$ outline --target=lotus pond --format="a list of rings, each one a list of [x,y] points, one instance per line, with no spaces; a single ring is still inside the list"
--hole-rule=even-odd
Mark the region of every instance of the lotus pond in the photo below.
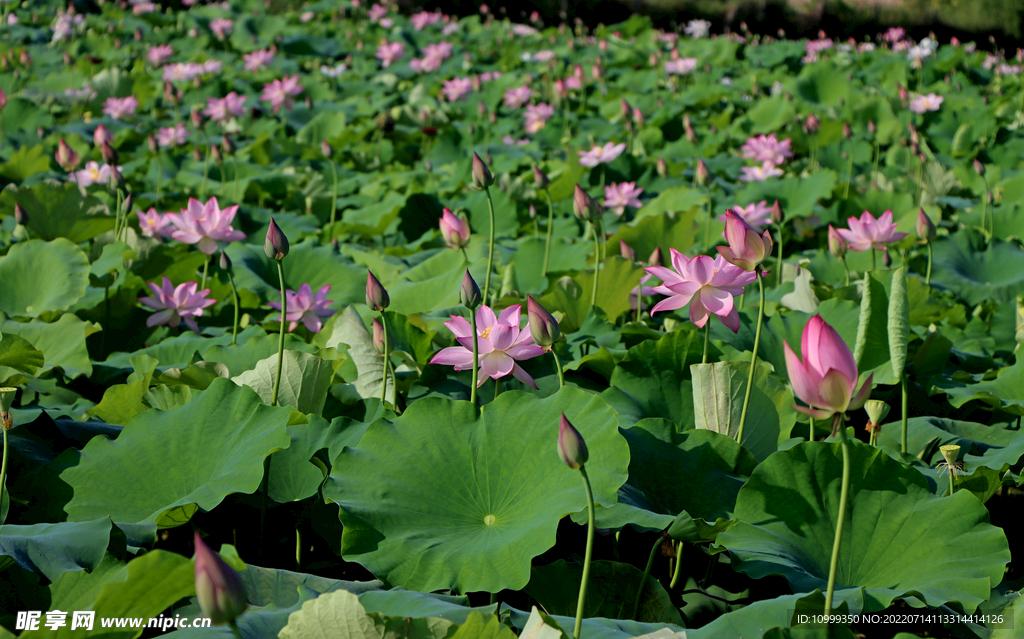
[[[899,28],[862,42],[714,33],[700,20],[666,33],[642,18],[594,30],[489,12],[463,18],[355,1],[324,0],[291,10],[250,0],[192,4],[177,12],[146,1],[105,1],[84,12],[53,2],[5,2],[0,17],[0,424],[5,428],[0,490],[0,636],[165,636],[155,628],[101,626],[101,619],[213,619],[209,628],[173,626],[173,637],[495,638],[1017,637],[1024,627],[1020,532],[1024,399],[1024,250],[1024,86],[1020,59],[970,43],[911,39]],[[54,611],[95,613],[95,628],[73,627]]]

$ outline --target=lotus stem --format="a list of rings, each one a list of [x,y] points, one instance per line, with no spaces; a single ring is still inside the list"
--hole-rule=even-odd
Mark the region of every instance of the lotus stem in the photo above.
[[[494,395],[492,402],[497,399],[500,393],[501,378],[495,378]]]
[[[204,254],[203,270],[201,280],[201,284],[198,290],[205,290],[205,284],[207,277],[208,272],[209,256]]]
[[[813,417],[809,417],[809,434],[808,441],[811,442],[815,441],[814,435],[814,431],[815,421]]]
[[[162,168],[162,164],[161,157],[158,152],[155,157],[157,165],[156,195],[156,202],[158,203],[161,198]],[[237,166],[237,159],[236,161],[236,168]]]
[[[204,161],[204,172],[200,192],[200,200],[205,200],[206,187],[208,176],[210,151],[209,138],[205,135],[206,143],[206,151]]]
[[[844,200],[849,198],[849,194],[850,184],[852,179],[853,163],[853,141],[851,138],[850,143],[849,160],[847,176],[846,183],[845,182]],[[781,243],[781,236],[780,241]]]
[[[596,224],[593,225],[595,248],[594,259],[595,257],[595,268],[594,279],[592,289],[592,297],[591,310],[595,311],[599,283],[600,263],[600,236],[598,232]]]
[[[586,491],[588,503],[588,529],[583,571],[578,601],[573,638],[579,639],[581,630],[586,592],[591,564],[595,532],[595,523],[594,500],[590,482],[584,464],[579,467]]]
[[[953,468],[949,468],[949,496],[952,496],[954,492],[954,472]],[[5,445],[5,462],[6,460],[6,443]],[[5,433],[5,441],[6,439],[6,431]]]
[[[763,279],[762,274],[755,269],[755,273],[759,286],[760,295],[758,319],[755,335],[753,351],[751,357],[750,368],[741,415],[739,427],[737,434],[737,443],[742,444],[742,439],[744,431],[746,417],[753,384],[762,325],[764,316],[765,298]]]
[[[383,309],[380,312],[380,319],[382,327],[384,352],[383,353],[384,360],[381,401],[382,409],[386,404],[386,394],[388,383],[388,376],[390,360],[389,356],[390,352],[389,336],[386,325],[386,322]],[[395,404],[397,405],[397,395]]]
[[[643,573],[636,597],[633,612],[630,618],[636,620],[638,616],[640,604],[645,587],[652,568],[655,557],[663,542],[663,538],[659,535],[658,539],[650,551],[649,557]]]
[[[332,158],[330,164],[332,169],[333,183],[332,194],[331,211],[328,230],[328,242],[333,238],[333,229],[336,217],[338,183],[336,165]]]
[[[872,248],[871,250],[872,262],[872,271],[876,270],[877,268],[877,252],[876,250]]]
[[[236,620],[232,620],[229,624],[229,627],[233,636],[237,639],[245,639],[241,633]]]
[[[783,259],[783,223],[777,224],[778,230],[778,256],[775,288],[777,289],[782,283]]]
[[[553,206],[549,191],[548,189],[544,189],[548,205],[548,219],[546,235],[544,258],[542,270],[542,276],[546,276],[548,271],[550,251],[553,231]]]
[[[6,424],[4,424],[1,428],[3,431],[3,441],[2,462],[0,462],[0,504],[2,504],[4,497],[7,491],[6,486],[6,478],[8,458],[8,434]],[[4,522],[0,517],[0,525]],[[6,418],[0,417],[0,421]],[[6,513],[4,513],[4,517],[6,517]]]
[[[845,255],[842,259],[845,271],[845,286],[850,286],[850,272],[848,264],[846,260]]]
[[[836,525],[827,586],[824,610],[824,614],[826,618],[831,615],[836,574],[848,496],[850,479],[850,462],[849,445],[846,430],[842,424],[843,417],[841,413],[834,413],[833,418],[833,430],[838,429],[840,433],[843,458],[843,468],[839,508]]]
[[[476,316],[475,309],[470,309],[471,323],[473,339],[473,362],[471,386],[471,396],[470,400],[475,408],[477,405],[477,393],[478,383],[477,383],[479,363],[478,362],[479,352]]]
[[[901,378],[901,392],[902,396],[901,415],[901,450],[903,454],[908,454],[908,382],[905,370]]]
[[[238,165],[237,152],[232,155],[233,161],[234,172],[233,189],[233,199],[236,203],[240,203],[238,199],[238,176],[239,178]]]
[[[712,206],[710,189],[706,187],[705,189],[708,197],[707,206],[708,213],[707,222],[704,235],[704,246],[705,248],[704,253],[710,252],[710,228],[712,224]]]
[[[489,187],[485,187],[485,193],[487,198],[490,218],[489,241],[488,264],[485,279],[485,285],[483,291],[483,298],[482,303],[485,307],[488,303],[490,288],[489,285],[493,266],[493,262],[495,239],[495,216],[492,198],[490,194]]]
[[[926,274],[925,282],[926,286],[930,286],[930,280],[932,268],[932,249],[930,241],[926,244],[927,248],[928,258]]]
[[[709,352],[710,338],[710,321],[705,324],[704,331],[705,335],[703,353],[702,360],[702,364],[707,364],[708,356]]]
[[[675,547],[675,554],[676,554],[674,571],[669,587],[669,589],[675,588],[681,573],[681,564],[683,545],[683,541],[678,541]]]
[[[231,288],[234,312],[232,328],[232,338],[231,345],[233,346],[237,344],[237,334],[239,323],[240,299],[230,269],[227,272],[229,283]]]
[[[272,401],[271,406],[277,406],[278,402],[280,383],[282,374],[283,364],[284,343],[287,324],[287,301],[282,262],[282,260],[275,260],[277,267],[279,278],[281,302],[282,304],[279,337],[278,360],[272,395]]]
[[[552,347],[550,351],[553,357],[555,366],[555,370],[559,381],[559,388],[564,387],[564,379],[562,367],[559,359],[553,347]]]
[[[877,184],[878,167],[880,155],[880,148],[877,140],[874,140],[874,156],[872,174],[872,184],[873,186]]]

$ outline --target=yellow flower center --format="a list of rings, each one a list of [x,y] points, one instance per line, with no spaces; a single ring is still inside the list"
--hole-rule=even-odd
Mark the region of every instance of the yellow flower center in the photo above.
[[[155,227],[155,221],[154,219],[150,219],[146,221],[150,227]]]
[[[483,338],[489,338],[489,335],[493,327],[487,327],[489,328],[484,329],[480,336]]]

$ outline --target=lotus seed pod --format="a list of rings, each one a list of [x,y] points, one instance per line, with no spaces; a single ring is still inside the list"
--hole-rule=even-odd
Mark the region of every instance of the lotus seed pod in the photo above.
[[[16,395],[17,389],[13,387],[2,387],[0,390],[0,411],[4,412],[8,412],[11,408]]]
[[[959,445],[951,444],[940,446],[940,451],[945,461],[948,466],[953,466],[957,463],[961,447]]]
[[[883,421],[890,411],[891,407],[884,401],[871,399],[866,401],[864,407],[868,415],[870,421],[875,424],[879,424]]]

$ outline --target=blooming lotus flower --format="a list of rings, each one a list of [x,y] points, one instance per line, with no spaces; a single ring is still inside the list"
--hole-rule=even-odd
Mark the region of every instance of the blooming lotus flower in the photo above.
[[[697,68],[697,58],[687,58],[682,58],[672,59],[665,62],[663,67],[666,74],[673,75],[687,75]]]
[[[718,251],[726,261],[747,271],[754,271],[772,252],[773,244],[770,233],[767,229],[761,236],[737,214],[731,210],[726,213],[726,237],[729,243],[729,247],[717,247]]]
[[[743,219],[743,221],[755,230],[759,232],[768,225],[772,215],[773,208],[767,205],[767,201],[762,201],[758,203],[752,203],[744,207],[738,205],[733,207],[731,211]],[[728,219],[726,215],[720,215],[717,219],[724,222]]]
[[[110,181],[111,171],[111,166],[105,163],[101,165],[94,161],[88,161],[83,169],[74,172],[70,174],[70,180],[75,183],[84,188],[96,184],[105,184]]]
[[[224,122],[233,116],[237,118],[245,116],[245,110],[244,106],[247,96],[240,96],[236,92],[232,91],[222,98],[207,98],[207,107],[202,111],[211,121],[218,122]]]
[[[160,128],[155,137],[157,142],[160,147],[171,147],[185,144],[188,138],[188,131],[183,123],[179,122],[176,126],[172,127]]]
[[[325,77],[336,78],[342,75],[347,69],[347,65],[343,63],[340,63],[333,67],[326,65],[321,65],[320,70]]]
[[[177,229],[172,234],[173,239],[189,244],[197,244],[200,251],[211,256],[218,249],[217,240],[227,242],[244,240],[246,236],[243,232],[234,230],[231,224],[238,210],[238,204],[222,209],[220,208],[216,196],[204,203],[190,197],[187,209],[182,209],[180,214],[168,212],[166,215]]]
[[[772,177],[782,177],[783,171],[772,164],[767,162],[760,166],[750,167],[741,167],[742,174],[739,180],[745,182],[762,182]]]
[[[651,313],[666,310],[674,310],[690,304],[689,318],[697,327],[704,327],[711,314],[717,315],[722,322],[735,333],[739,331],[740,321],[733,297],[742,293],[744,287],[756,279],[756,274],[729,263],[720,254],[717,258],[701,255],[691,259],[674,249],[670,249],[673,269],[658,266],[646,267],[645,271],[661,279],[663,284],[654,288],[653,292],[670,296],[654,306]]]
[[[602,146],[595,146],[589,151],[579,151],[577,152],[580,157],[579,164],[582,166],[592,168],[600,164],[606,164],[612,162],[625,150],[626,146],[624,143],[617,144],[610,142]]]
[[[855,390],[859,376],[855,360],[849,348],[835,330],[818,315],[814,315],[803,330],[801,346],[803,361],[799,359],[784,339],[784,349],[788,374],[796,396],[810,407],[793,405],[795,409],[815,419],[826,419],[835,414],[857,409],[864,405],[871,391],[872,375],[869,376],[859,391]]]
[[[920,95],[911,100],[909,107],[911,111],[917,114],[922,114],[926,112],[939,110],[944,99],[943,97],[933,93],[926,95]]]
[[[441,232],[449,248],[461,249],[468,244],[470,236],[470,228],[467,221],[453,214],[450,209],[444,207],[440,225]]]
[[[159,287],[154,283],[147,283],[155,297],[138,298],[139,303],[158,311],[147,318],[147,327],[166,324],[171,327],[177,327],[183,319],[188,327],[198,334],[199,330],[194,318],[203,316],[203,309],[214,304],[217,300],[205,298],[211,292],[208,288],[197,292],[197,282],[187,282],[180,284],[175,288],[167,277],[163,276],[163,286]]]
[[[626,207],[639,208],[643,205],[638,196],[644,191],[640,188],[637,188],[635,182],[623,182],[621,183],[615,183],[605,186],[605,197],[603,202],[605,209],[610,209],[618,216],[623,215]]]
[[[172,236],[174,228],[167,216],[156,211],[152,206],[146,213],[140,211],[136,211],[141,232],[144,237],[161,237],[168,238]]]
[[[449,102],[455,102],[461,100],[464,96],[473,91],[473,84],[471,79],[467,77],[457,77],[443,82],[442,92]]]
[[[525,115],[525,131],[529,134],[533,134],[543,129],[547,121],[554,113],[554,107],[546,103],[541,103],[536,105],[527,105]]]
[[[161,44],[151,47],[148,51],[146,56],[147,60],[155,67],[160,67],[174,54],[174,50],[169,44]]]
[[[782,165],[787,158],[794,157],[790,149],[791,143],[790,138],[779,142],[774,133],[767,135],[760,135],[749,138],[740,149],[742,157],[762,164],[769,163],[773,165]]]
[[[233,29],[233,20],[224,18],[216,18],[210,22],[209,27],[212,33],[219,39],[223,40],[229,32],[230,33]]]
[[[387,15],[388,9],[380,4],[375,4],[368,10],[368,17],[372,23],[377,23]]]
[[[711,22],[701,19],[689,20],[683,32],[695,39],[705,37],[710,33]]]
[[[245,64],[242,70],[249,71],[256,71],[270,64],[274,57],[274,52],[268,49],[261,49],[244,55]]]
[[[483,305],[476,310],[479,357],[478,388],[488,377],[498,379],[511,374],[525,384],[537,389],[535,381],[517,362],[544,354],[547,350],[534,343],[528,326],[520,327],[521,305],[511,305],[498,316],[487,306]],[[459,345],[442,349],[431,359],[430,364],[452,365],[456,371],[471,370],[473,363],[473,340],[471,323],[461,316],[451,316],[451,320],[443,324],[455,335]]]
[[[290,290],[286,291],[287,308],[288,312],[286,318],[289,322],[288,332],[294,331],[300,320],[310,332],[317,333],[323,326],[322,318],[331,317],[336,311],[327,309],[334,301],[325,299],[332,285],[328,284],[320,288],[314,296],[308,283],[303,283],[298,292]],[[281,302],[269,302],[269,306],[279,311],[281,310]]]
[[[303,92],[303,88],[299,82],[298,74],[293,76],[287,76],[280,80],[276,79],[263,87],[261,99],[271,103],[274,113],[277,113],[282,105],[287,109],[291,109],[293,105],[293,97]]]
[[[510,88],[505,91],[503,95],[503,105],[513,109],[523,107],[532,97],[533,93],[529,86],[525,84],[519,87]]]
[[[199,605],[205,615],[215,624],[233,622],[247,607],[245,589],[239,576],[219,555],[211,550],[203,541],[200,535],[197,531],[194,535],[195,552],[195,588]]]
[[[114,119],[117,120],[133,115],[138,106],[138,100],[133,96],[128,96],[124,98],[109,97],[105,102],[102,112]]]
[[[375,57],[380,60],[383,68],[387,68],[393,62],[402,57],[404,50],[404,45],[400,42],[396,42],[388,43],[387,40],[382,40],[376,51]]]
[[[864,211],[860,218],[853,217],[847,218],[849,229],[838,229],[837,232],[848,245],[849,250],[858,251],[866,251],[870,249],[881,250],[886,250],[888,245],[904,238],[908,234],[895,232],[897,225],[892,222],[893,215],[891,210],[887,210],[876,220],[869,211]]]

